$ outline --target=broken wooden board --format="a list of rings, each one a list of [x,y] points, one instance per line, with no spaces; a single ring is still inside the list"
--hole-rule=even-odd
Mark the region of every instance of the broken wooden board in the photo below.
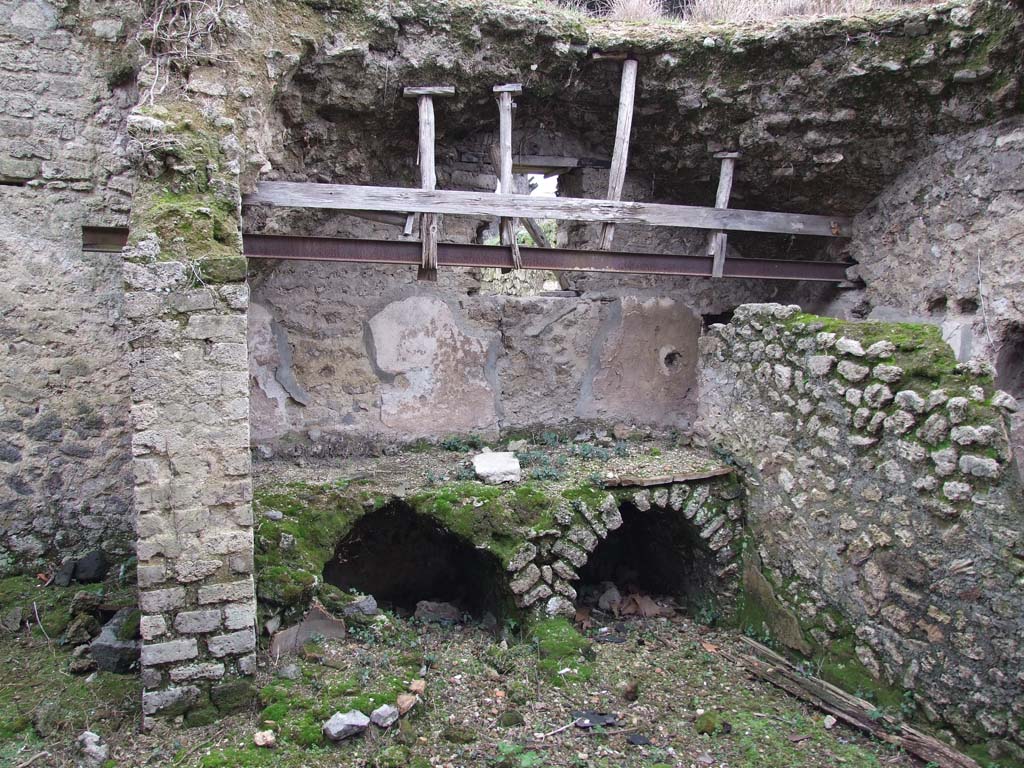
[[[611,166],[609,177],[607,200],[620,200],[625,180],[634,107],[634,100],[638,62],[634,59],[627,59],[623,62],[615,139]],[[614,223],[604,223],[602,228],[598,247],[602,250],[609,250],[614,236]]]
[[[318,601],[314,600],[312,607],[298,624],[275,633],[271,638],[270,653],[273,658],[299,653],[305,644],[317,636],[327,639],[345,639],[346,627],[344,620],[329,613]]]
[[[900,747],[929,763],[949,768],[980,768],[977,762],[943,742],[879,711],[876,706],[825,681],[797,670],[789,661],[765,646],[749,638],[741,637],[750,654],[734,654],[721,648],[718,652],[724,657],[748,670],[753,675],[769,682],[794,696],[810,703],[840,720],[881,740]]]

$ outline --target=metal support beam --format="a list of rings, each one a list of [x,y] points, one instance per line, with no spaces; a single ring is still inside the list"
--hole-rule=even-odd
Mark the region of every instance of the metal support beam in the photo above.
[[[251,234],[244,234],[242,251],[249,259],[271,259],[419,265],[420,261],[420,244],[412,241],[390,241]],[[713,259],[707,256],[673,255],[522,247],[520,251],[525,269],[608,272],[704,277],[711,277]],[[816,281],[839,283],[845,281],[849,263],[739,258],[726,261],[724,276],[733,278]],[[439,266],[508,268],[512,266],[511,251],[508,247],[442,243],[438,243],[438,262]],[[117,227],[83,227],[83,250],[119,253],[127,242],[129,229]]]
[[[562,271],[631,273],[702,277],[711,277],[713,260],[707,256],[673,255],[520,247],[523,268]],[[413,265],[418,263],[418,244],[411,242],[259,235],[244,235],[245,256],[255,259],[289,259]],[[760,259],[730,259],[726,265],[724,277],[741,278],[838,282],[846,279],[846,263]],[[513,264],[511,249],[504,246],[438,243],[438,265],[452,267],[511,268]]]

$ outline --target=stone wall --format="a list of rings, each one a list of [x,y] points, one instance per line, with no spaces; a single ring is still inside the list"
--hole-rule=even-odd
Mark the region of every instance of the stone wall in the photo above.
[[[1024,272],[1021,268],[1021,248],[1024,241],[1024,119],[1017,117],[964,135],[936,137],[933,151],[908,169],[873,204],[856,217],[849,253],[858,262],[850,273],[866,282],[863,298],[870,317],[918,319],[939,324],[962,359],[981,355],[1006,371],[1006,385],[1016,397],[1024,397],[1024,390],[1011,380],[1015,354],[1024,335]],[[1024,466],[1024,413],[1013,418],[1016,450]]]
[[[517,297],[467,293],[457,272],[443,269],[437,288],[415,283],[414,269],[283,263],[254,281],[249,332],[253,442],[266,453],[289,451],[321,453],[353,451],[377,442],[399,442],[471,432],[494,435],[500,430],[566,425],[578,420],[689,427],[694,411],[696,345],[701,320],[689,307],[671,298],[578,299],[571,297]]]
[[[249,683],[234,678],[255,673],[255,607],[246,332],[247,287],[245,259],[241,255],[238,147],[229,132],[233,124],[222,116],[203,116],[191,104],[170,102],[133,113],[129,126],[144,156],[132,212],[132,234],[124,265],[126,316],[129,335],[133,465],[138,538],[137,546],[144,715],[186,713],[188,723],[201,724],[251,700]]]
[[[1024,737],[1020,730],[1024,599],[1018,584],[1024,569],[1024,527],[1020,518],[1021,489],[1008,465],[1006,414],[1017,407],[1011,397],[994,390],[990,367],[981,363],[957,364],[934,326],[844,322],[801,314],[796,306],[752,305],[739,308],[730,324],[713,326],[702,342],[699,391],[700,427],[744,469],[749,494],[747,515],[758,550],[752,553],[748,593],[766,591],[783,606],[764,622],[778,638],[779,614],[798,620],[802,631],[786,644],[819,658],[847,686],[875,682],[912,692],[918,713],[937,724],[946,723],[967,741],[987,741],[996,753],[1020,755]]]
[[[0,282],[0,337],[3,347],[0,371],[0,573],[44,570],[48,563],[98,547],[120,555],[133,550],[127,369],[123,328],[120,256],[116,254],[84,254],[81,249],[82,225],[125,225],[132,187],[123,123],[137,96],[125,47],[125,28],[138,13],[133,2],[91,3],[71,25],[60,4],[31,0],[0,1]]]

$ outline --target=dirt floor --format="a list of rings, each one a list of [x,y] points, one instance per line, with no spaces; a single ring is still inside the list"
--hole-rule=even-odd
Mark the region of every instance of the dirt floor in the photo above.
[[[737,644],[737,635],[700,626],[683,617],[618,621],[596,613],[584,639],[566,622],[547,622],[523,638],[518,627],[438,626],[386,616],[352,628],[347,639],[307,645],[302,658],[271,659],[264,655],[257,681],[261,698],[250,710],[205,727],[189,728],[172,721],[158,722],[149,733],[140,733],[137,678],[96,672],[86,677],[67,673],[71,650],[45,639],[33,615],[16,635],[5,635],[0,680],[0,766],[74,766],[76,735],[89,727],[109,745],[109,766],[374,766],[619,767],[694,766],[797,768],[801,766],[911,766],[919,763],[838,725],[827,730],[822,714],[747,676],[718,653]],[[416,679],[426,684],[414,707],[390,730],[374,728],[338,744],[324,743],[319,732],[323,720],[335,711],[370,710],[408,690]],[[570,724],[585,710],[615,715],[615,724],[583,729]],[[259,730],[275,731],[276,748],[255,747],[253,736]],[[45,613],[54,609],[53,588],[40,589],[35,604]]]

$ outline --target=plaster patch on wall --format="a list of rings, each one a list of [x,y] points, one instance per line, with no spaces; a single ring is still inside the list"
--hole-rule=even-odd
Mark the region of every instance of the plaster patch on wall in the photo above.
[[[402,430],[412,436],[436,434],[438,422],[442,423],[448,432],[497,429],[494,387],[488,376],[488,364],[493,365],[490,353],[491,339],[462,329],[450,306],[439,298],[427,296],[412,296],[389,304],[368,321],[376,368],[393,379],[381,384],[381,421],[388,428]]]
[[[586,418],[618,417],[648,422],[652,411],[663,415],[665,421],[689,422],[695,401],[697,346],[702,320],[688,307],[668,297],[642,299],[634,297],[624,297],[595,341],[588,381],[577,411],[579,416]]]

